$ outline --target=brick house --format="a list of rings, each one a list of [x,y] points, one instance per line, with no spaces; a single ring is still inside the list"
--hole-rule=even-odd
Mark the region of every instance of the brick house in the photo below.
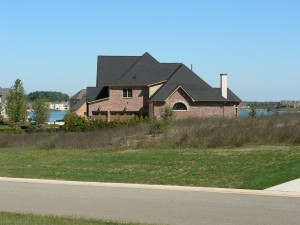
[[[147,52],[141,56],[98,56],[97,75],[96,87],[87,87],[87,93],[86,97],[87,103],[87,116],[99,116],[109,121],[117,119],[134,117],[136,115],[161,118],[166,106],[173,107],[175,118],[200,117],[216,116],[223,117],[236,117],[238,114],[238,106],[241,101],[227,86],[227,74],[221,74],[221,88],[213,88],[182,63],[160,63]]]

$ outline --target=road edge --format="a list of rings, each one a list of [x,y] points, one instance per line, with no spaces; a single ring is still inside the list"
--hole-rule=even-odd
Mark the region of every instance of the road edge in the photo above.
[[[298,192],[273,191],[269,190],[262,190],[240,189],[221,188],[201,187],[186,186],[164,185],[141,184],[121,183],[97,182],[74,181],[60,180],[24,178],[0,177],[0,181],[7,182],[23,183],[44,184],[63,185],[84,186],[101,187],[122,188],[145,189],[158,190],[181,191],[209,192],[220,193],[236,194],[249,195],[272,196],[285,197],[300,197],[300,193]]]

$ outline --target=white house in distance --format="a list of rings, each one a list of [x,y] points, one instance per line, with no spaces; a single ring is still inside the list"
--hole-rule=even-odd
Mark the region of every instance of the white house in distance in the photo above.
[[[69,106],[69,102],[50,102],[49,105],[49,109],[52,110],[64,111],[68,111],[70,107]]]
[[[0,86],[0,102],[2,105],[2,109],[0,113],[4,118],[7,118],[7,115],[5,109],[5,105],[7,96],[9,92],[9,88],[1,88]]]

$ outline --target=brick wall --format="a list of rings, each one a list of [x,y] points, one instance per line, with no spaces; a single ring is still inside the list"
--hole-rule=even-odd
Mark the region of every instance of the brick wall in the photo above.
[[[97,111],[99,107],[101,112],[105,111],[110,112],[114,111],[123,112],[121,111],[128,112],[132,112],[147,113],[148,111],[148,104],[147,102],[149,93],[148,92],[148,88],[146,87],[132,88],[133,89],[132,94],[132,98],[123,98],[123,87],[121,88],[116,88],[114,87],[109,89],[109,98],[106,100],[100,101],[92,103],[89,104],[89,115],[91,115],[93,111]]]
[[[108,120],[110,120],[110,116],[111,112],[138,112],[141,116],[141,114],[148,113],[148,101],[149,91],[147,87],[132,88],[133,92],[132,91],[133,97],[131,98],[123,98],[123,88],[114,88],[116,87],[110,89],[110,96],[107,100],[97,101],[89,104],[89,115],[92,115],[92,111],[98,111],[99,108],[101,112],[107,112]],[[180,102],[184,103],[187,107],[187,111],[179,111],[175,110],[174,113],[176,119],[180,119],[190,117],[235,117],[236,113],[236,109],[234,104],[227,103],[224,107],[223,103],[213,103],[193,102],[187,94],[181,89],[178,89],[171,97],[167,99],[166,104],[172,107],[175,103]],[[164,110],[165,104],[164,102],[155,102],[152,110],[155,117],[160,118]]]
[[[80,116],[85,117],[86,115],[86,110],[87,112],[86,107],[87,107],[85,102],[75,113]]]
[[[223,103],[210,103],[196,102],[192,102],[192,101],[188,95],[181,89],[180,89],[174,93],[168,100],[167,98],[166,105],[167,105],[171,106],[172,108],[175,103],[180,102],[186,105],[187,107],[187,111],[184,111],[174,110],[174,113],[175,119],[181,119],[189,117],[224,117],[222,116],[229,117],[235,117],[236,113],[236,108],[234,104],[227,103],[224,107]],[[164,110],[165,104],[161,102],[154,104],[154,116],[160,118]]]

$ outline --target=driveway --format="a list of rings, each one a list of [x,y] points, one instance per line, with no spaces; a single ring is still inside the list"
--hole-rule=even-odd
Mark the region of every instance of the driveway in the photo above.
[[[291,181],[278,185],[265,189],[266,190],[272,191],[289,192],[299,192],[300,194],[300,179],[296,179]]]

